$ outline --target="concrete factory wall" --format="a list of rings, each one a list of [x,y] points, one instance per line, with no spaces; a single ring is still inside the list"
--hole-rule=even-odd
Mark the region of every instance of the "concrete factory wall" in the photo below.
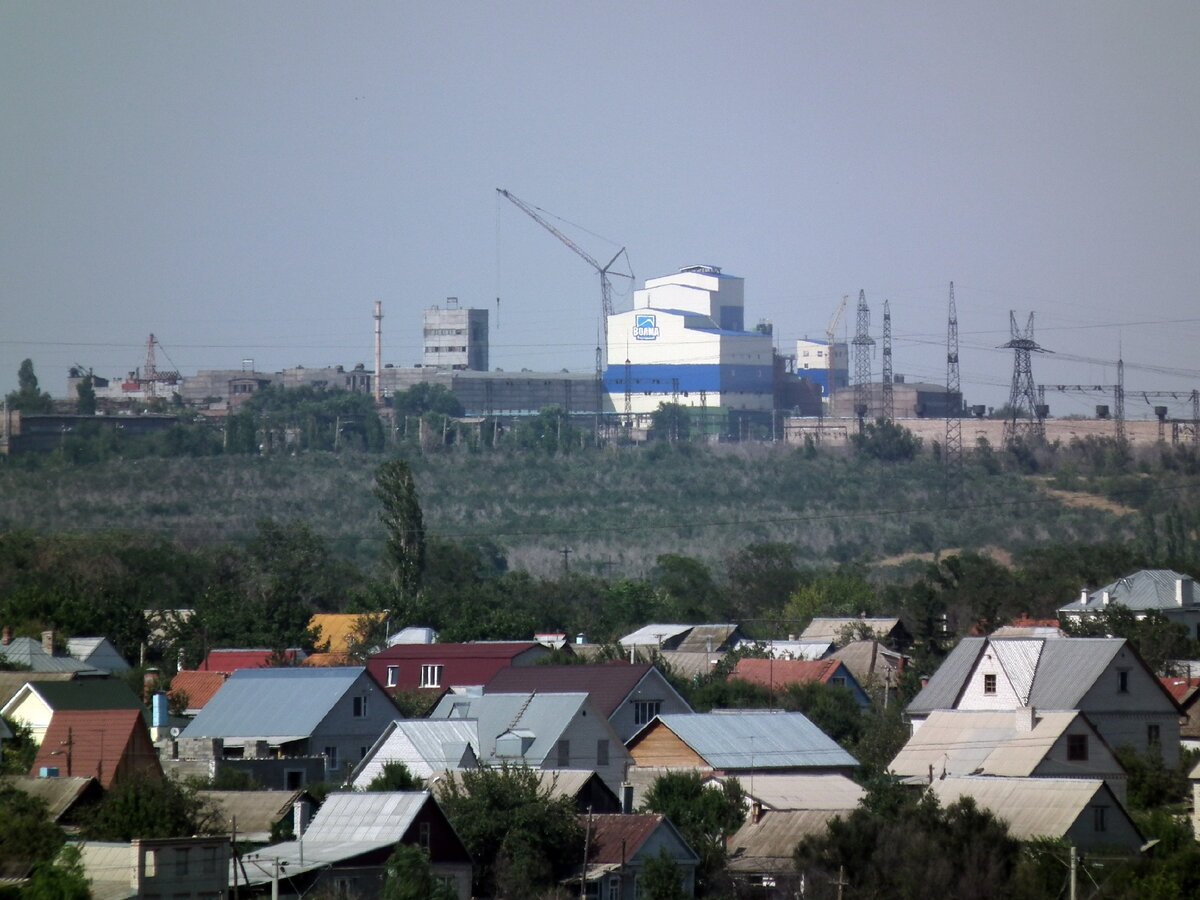
[[[825,418],[821,420],[810,418],[789,418],[784,421],[784,438],[789,442],[802,444],[807,434],[823,443],[832,445],[845,444],[858,427],[854,418]],[[1060,441],[1065,444],[1076,438],[1097,437],[1115,437],[1115,424],[1112,420],[1088,419],[1048,419],[1045,423],[1046,439],[1051,442]],[[962,443],[965,451],[974,449],[979,438],[984,438],[994,449],[1003,445],[1004,420],[964,418],[961,422]],[[923,440],[926,449],[935,441],[944,445],[946,432],[945,418],[898,418],[896,422]],[[1135,420],[1126,422],[1126,437],[1133,446],[1147,446],[1158,442],[1158,421]],[[1171,443],[1173,431],[1171,423],[1166,423],[1165,440]],[[1190,428],[1184,440],[1191,440]]]

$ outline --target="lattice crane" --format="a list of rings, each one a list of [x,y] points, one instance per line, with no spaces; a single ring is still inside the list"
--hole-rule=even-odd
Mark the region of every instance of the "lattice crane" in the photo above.
[[[633,273],[616,272],[612,270],[613,265],[624,255],[627,266],[629,262],[626,248],[622,247],[604,266],[545,218],[541,213],[546,212],[529,204],[502,188],[497,188],[497,193],[510,201],[587,262],[599,274],[601,286],[602,312],[605,346],[607,346],[608,317],[614,314],[610,276],[615,275],[633,280]]]

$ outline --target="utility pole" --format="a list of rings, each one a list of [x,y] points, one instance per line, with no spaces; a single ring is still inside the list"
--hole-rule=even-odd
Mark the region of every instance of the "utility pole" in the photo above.
[[[558,550],[563,557],[563,565],[564,573],[569,573],[569,556],[573,552],[572,548],[565,546]]]
[[[382,405],[382,357],[381,350],[382,322],[383,315],[381,301],[374,301],[374,362],[375,366],[374,383],[374,402],[377,408]]]
[[[865,290],[860,290],[857,311],[857,324],[855,337],[852,342],[855,360],[854,415],[858,421],[858,428],[860,435],[863,429],[864,420],[869,411],[871,366],[869,352],[875,342],[869,335],[870,314],[865,297]]]
[[[843,900],[844,894],[844,888],[850,884],[845,878],[844,865],[839,866],[838,880],[834,883],[837,888],[837,896],[838,900]]]
[[[1069,849],[1070,875],[1069,886],[1069,900],[1077,900],[1077,865],[1078,861],[1077,854],[1077,848],[1072,845]]]

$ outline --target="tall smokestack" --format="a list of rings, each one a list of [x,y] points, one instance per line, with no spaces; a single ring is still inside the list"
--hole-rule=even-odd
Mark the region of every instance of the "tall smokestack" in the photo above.
[[[375,332],[374,379],[374,401],[377,406],[382,405],[382,384],[381,380],[382,372],[381,345],[381,324],[383,315],[381,301],[375,301],[374,306]]]

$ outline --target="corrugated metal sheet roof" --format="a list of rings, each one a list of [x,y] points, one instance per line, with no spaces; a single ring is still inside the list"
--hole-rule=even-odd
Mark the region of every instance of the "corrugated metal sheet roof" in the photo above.
[[[98,679],[87,678],[61,682],[31,682],[31,689],[39,695],[52,710],[80,710],[143,709],[143,703],[123,679]]]
[[[892,761],[888,768],[898,776],[910,778],[927,778],[932,765],[935,778],[944,773],[951,776],[978,774],[1022,777],[1031,775],[1063,733],[1081,715],[1076,711],[1040,711],[1031,732],[1018,729],[1018,715],[1029,715],[1027,710],[1011,711],[939,710],[933,712]]]
[[[1071,603],[1059,608],[1060,612],[1100,611],[1104,608],[1103,597],[1106,592],[1109,596],[1109,604],[1120,604],[1130,609],[1142,610],[1179,608],[1176,595],[1178,581],[1192,581],[1191,576],[1168,569],[1144,569],[1088,593],[1086,605],[1078,598]]]
[[[111,673],[120,673],[129,671],[131,667],[106,637],[77,637],[67,639],[68,654],[79,661],[91,666],[105,670]]]
[[[680,624],[650,624],[620,638],[618,642],[622,647],[639,646],[658,646],[691,630],[695,626]]]
[[[1045,641],[1029,700],[1031,706],[1048,709],[1074,709],[1127,642],[1121,638],[1068,638]]]
[[[28,683],[55,681],[69,681],[76,677],[74,672],[63,672],[39,673],[24,671],[0,671],[0,706],[4,706]]]
[[[333,707],[367,671],[362,667],[306,669],[308,668],[244,669],[235,672],[184,731],[180,737],[262,738],[296,738],[310,735]]]
[[[942,663],[919,694],[911,701],[906,710],[909,714],[924,714],[937,709],[948,709],[953,708],[986,643],[986,637],[966,637],[961,640]]]
[[[878,641],[861,640],[852,642],[832,653],[830,657],[842,660],[861,684],[865,685],[873,679],[890,684],[896,684],[897,674],[904,664],[905,656],[889,649]]]
[[[654,667],[645,663],[632,665],[619,661],[602,665],[519,666],[501,669],[484,686],[484,693],[525,693],[532,692],[571,693],[588,693],[595,707],[607,717],[611,717]]]
[[[996,653],[997,659],[1009,679],[1022,705],[1027,705],[1044,640],[1025,640],[1015,639],[992,641],[989,647]]]
[[[775,640],[761,641],[743,639],[736,642],[735,649],[744,649],[749,648],[760,649],[767,654],[777,659],[815,660],[824,658],[834,649],[834,645],[828,641]]]
[[[109,673],[96,667],[80,661],[70,656],[58,656],[47,653],[39,642],[27,637],[17,637],[6,645],[0,645],[0,656],[10,663],[27,667],[30,671],[39,673],[62,672],[99,675]]]
[[[856,808],[865,794],[863,788],[847,777],[839,774],[756,774],[753,778],[741,777],[739,781],[743,789],[767,808],[774,810],[846,810]],[[725,778],[712,778],[715,783]]]
[[[469,747],[472,761],[475,749],[479,746],[478,724],[475,719],[439,719],[397,720],[391,724],[354,771],[352,781],[356,788],[364,788],[381,773],[386,762],[402,762],[412,774],[427,780],[437,772],[459,768]]]
[[[686,652],[705,652],[726,649],[729,642],[739,632],[739,627],[735,624],[701,624],[693,627],[675,649]]]
[[[729,869],[736,872],[794,872],[793,852],[797,844],[806,836],[825,834],[830,820],[840,815],[848,815],[852,808],[841,810],[772,810],[764,812],[756,824],[748,819],[728,840],[727,847],[730,855],[728,865]]]
[[[802,714],[739,710],[724,713],[662,715],[659,720],[714,768],[725,770],[773,769],[804,767],[856,767],[857,761]]]
[[[478,741],[474,749],[481,763],[486,764],[501,761],[496,751],[497,738],[506,733],[525,733],[533,739],[522,757],[531,766],[539,766],[555,749],[557,742],[578,712],[589,701],[586,693],[542,694],[513,693],[478,696],[446,695],[430,715],[430,719],[477,719]]]
[[[852,680],[856,680],[842,662],[837,659],[807,660],[787,660],[744,658],[739,660],[729,677],[770,688],[781,688],[791,684],[826,683],[837,673]]]
[[[699,652],[671,650],[665,650],[660,653],[661,658],[670,668],[674,674],[687,678],[695,678],[709,675],[715,666],[725,655],[724,651],[704,652]]]
[[[816,617],[801,634],[801,641],[824,641],[840,643],[844,632],[848,629],[870,628],[877,638],[887,638],[900,624],[900,620],[896,618],[843,617],[845,618]]]
[[[498,642],[445,643],[430,644],[418,643],[404,643],[392,645],[376,654],[372,654],[372,659],[382,659],[391,660],[404,659],[477,658],[484,659],[513,658],[532,649],[538,649],[545,652],[546,648],[536,642]]]
[[[988,810],[1007,823],[1012,836],[1020,840],[1028,840],[1039,837],[1062,838],[1100,792],[1105,792],[1111,799],[1107,805],[1120,807],[1100,779],[1005,778],[984,777],[949,777],[943,780],[935,780],[930,787],[944,807],[966,796],[972,797],[979,806]]]
[[[292,815],[293,804],[306,793],[302,790],[288,791],[266,790],[232,791],[200,790],[196,796],[211,806],[216,814],[215,824],[218,830],[229,831],[235,819],[239,838],[247,840],[268,840],[272,828],[282,820]]]
[[[432,801],[430,791],[410,792],[339,792],[329,794],[313,818],[305,834],[305,844],[317,844],[337,842],[394,842],[401,839],[425,804]]]
[[[52,820],[56,821],[74,805],[91,787],[98,795],[101,790],[93,777],[71,777],[63,776],[48,778],[15,775],[3,777],[5,782],[46,803]]]

